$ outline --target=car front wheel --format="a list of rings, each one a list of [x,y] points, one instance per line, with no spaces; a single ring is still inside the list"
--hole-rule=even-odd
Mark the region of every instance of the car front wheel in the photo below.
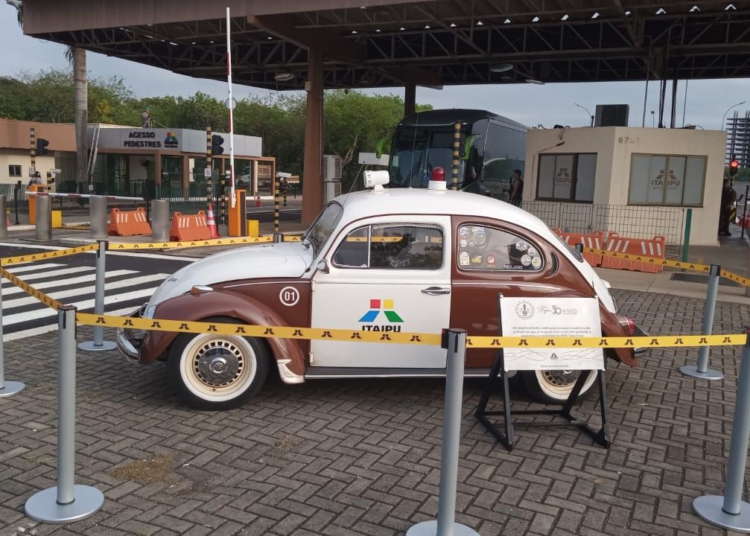
[[[578,398],[582,398],[591,393],[596,379],[596,371],[543,370],[545,371],[524,371],[519,373],[530,396],[534,401],[546,404],[565,404],[576,382],[582,373],[589,374]]]
[[[258,392],[265,382],[268,374],[269,360],[269,353],[264,343],[256,339],[228,335],[212,334],[180,334],[171,345],[167,363],[167,371],[170,382],[180,399],[190,407],[205,410],[221,410],[236,407]]]

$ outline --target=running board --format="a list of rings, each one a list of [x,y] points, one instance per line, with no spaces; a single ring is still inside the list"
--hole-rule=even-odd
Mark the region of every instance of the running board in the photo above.
[[[333,367],[309,366],[305,375],[305,380],[323,379],[366,378],[441,378],[446,376],[445,369],[439,368],[375,368]],[[473,368],[465,370],[464,377],[471,378],[487,378],[490,372],[490,368]]]

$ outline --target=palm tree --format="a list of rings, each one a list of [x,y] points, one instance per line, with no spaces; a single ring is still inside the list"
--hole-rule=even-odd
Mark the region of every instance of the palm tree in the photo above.
[[[64,55],[72,66],[74,81],[74,108],[77,155],[77,181],[79,189],[87,182],[88,152],[87,134],[88,114],[88,104],[86,54],[84,49],[68,46]],[[8,4],[16,8],[19,27],[23,27],[23,0],[6,0]]]

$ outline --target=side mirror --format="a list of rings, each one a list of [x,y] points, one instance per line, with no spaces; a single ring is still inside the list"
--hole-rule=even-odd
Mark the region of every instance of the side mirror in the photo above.
[[[327,263],[325,259],[319,261],[316,267],[318,271],[322,273],[327,274],[329,273],[329,268]]]

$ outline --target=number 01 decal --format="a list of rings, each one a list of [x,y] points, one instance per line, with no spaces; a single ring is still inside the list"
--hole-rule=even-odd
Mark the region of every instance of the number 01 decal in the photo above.
[[[300,294],[298,290],[293,287],[289,286],[283,288],[280,292],[279,298],[282,304],[286,306],[293,306],[297,304],[300,298]]]

